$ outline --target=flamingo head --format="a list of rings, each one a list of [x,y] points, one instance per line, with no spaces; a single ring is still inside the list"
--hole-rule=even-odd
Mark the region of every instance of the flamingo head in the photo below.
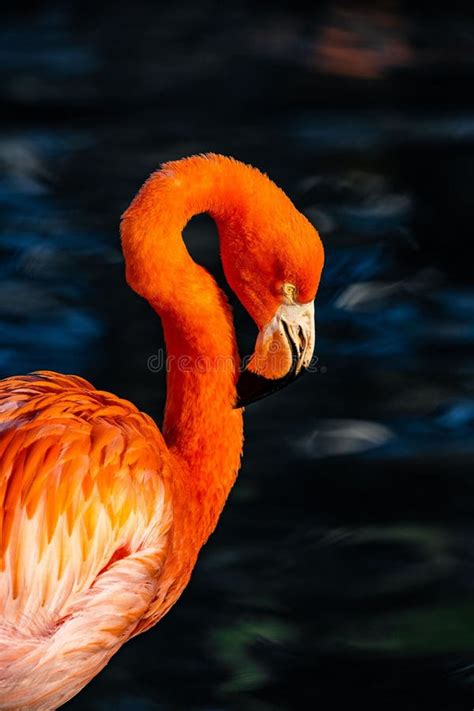
[[[217,221],[220,236],[222,261],[227,281],[259,328],[254,352],[241,372],[237,386],[237,407],[242,407],[260,399],[291,382],[308,368],[312,359],[315,341],[314,302],[319,283],[324,260],[323,246],[315,228],[295,207],[283,191],[265,175],[246,165],[245,179],[234,183],[232,197],[232,213]]]

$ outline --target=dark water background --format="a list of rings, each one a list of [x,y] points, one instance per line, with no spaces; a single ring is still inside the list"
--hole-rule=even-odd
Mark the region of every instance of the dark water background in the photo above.
[[[146,361],[163,345],[160,325],[150,308],[125,286],[118,237],[118,218],[145,177],[163,161],[206,150],[227,153],[265,169],[320,229],[328,259],[317,303],[317,348],[322,370],[247,411],[244,465],[217,531],[202,554],[191,583],[177,606],[158,627],[126,645],[97,679],[66,708],[100,710],[271,711],[301,709],[471,709],[474,705],[474,417],[472,344],[474,339],[472,270],[474,146],[474,24],[467,4],[447,3],[442,11],[419,2],[317,3],[308,11],[305,3],[185,2],[166,4],[135,2],[21,3],[4,12],[0,32],[1,127],[0,140],[0,375],[5,376],[40,368],[78,373],[134,402],[160,422],[164,399],[164,374],[150,371]],[[194,257],[219,275],[215,229],[208,218],[196,218],[185,234]],[[243,350],[247,352],[256,333],[236,305],[236,322]]]

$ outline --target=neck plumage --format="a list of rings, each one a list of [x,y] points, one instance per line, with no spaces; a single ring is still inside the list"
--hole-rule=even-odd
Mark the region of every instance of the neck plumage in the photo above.
[[[242,411],[234,409],[238,368],[238,353],[231,313],[225,297],[210,274],[191,259],[182,237],[182,229],[194,214],[209,212],[217,221],[226,220],[224,191],[230,186],[222,185],[222,174],[211,159],[202,156],[168,165],[148,179],[123,217],[121,230],[128,282],[133,289],[147,299],[162,319],[167,351],[167,397],[163,433],[170,452],[180,460],[189,474],[190,481],[207,500],[213,501],[217,513],[222,506],[233,482],[239,465],[242,445]]]

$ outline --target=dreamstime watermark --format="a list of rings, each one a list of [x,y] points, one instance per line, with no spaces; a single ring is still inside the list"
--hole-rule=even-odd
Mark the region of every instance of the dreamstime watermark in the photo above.
[[[184,373],[189,372],[205,373],[214,372],[229,372],[234,366],[234,359],[230,356],[219,355],[211,356],[200,354],[196,356],[184,355],[167,355],[165,349],[159,348],[155,354],[149,356],[147,360],[147,369],[154,373],[164,372],[168,373],[173,369]],[[253,355],[244,356],[240,361],[239,370],[244,371],[249,363],[253,358],[253,366],[257,372],[288,372],[296,363],[296,356],[289,359],[288,355],[275,352],[265,356]],[[319,364],[318,357],[314,355],[305,370],[312,373],[327,373],[327,367]]]

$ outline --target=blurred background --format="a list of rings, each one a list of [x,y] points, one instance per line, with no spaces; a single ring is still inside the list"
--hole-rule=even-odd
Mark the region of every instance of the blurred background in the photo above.
[[[163,346],[160,324],[148,305],[126,287],[118,235],[119,217],[146,176],[162,162],[206,150],[230,154],[268,172],[318,228],[326,248],[326,265],[317,302],[319,372],[247,410],[244,466],[217,530],[203,552],[190,585],[177,606],[154,630],[129,642],[68,710],[263,711],[362,706],[369,709],[471,709],[474,705],[474,410],[473,387],[474,291],[469,246],[473,238],[474,118],[474,12],[467,3],[386,2],[273,2],[89,2],[19,2],[4,10],[0,34],[1,127],[0,136],[0,376],[44,368],[81,374],[98,386],[130,399],[160,422],[165,396],[164,374],[150,370],[147,361]],[[189,250],[222,282],[214,224],[199,216],[185,230]],[[249,352],[256,331],[231,294],[242,352]]]

